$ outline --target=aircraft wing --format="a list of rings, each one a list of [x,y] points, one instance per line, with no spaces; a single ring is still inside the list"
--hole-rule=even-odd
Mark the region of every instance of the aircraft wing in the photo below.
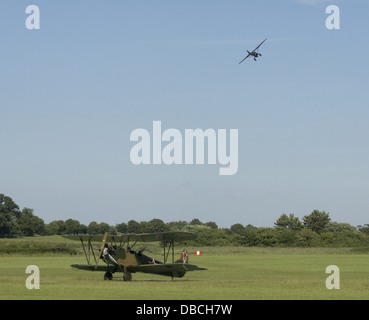
[[[192,264],[185,263],[168,263],[164,264],[147,264],[131,266],[127,266],[126,269],[130,272],[134,272],[155,273],[159,274],[168,273],[185,272],[190,271],[203,270],[207,270],[206,268],[202,268]]]
[[[104,235],[84,235],[80,234],[82,235],[62,235],[62,237],[63,237],[70,240],[80,240],[90,242],[102,242]],[[105,238],[107,242],[116,241],[120,241],[126,239],[131,239],[134,241],[136,240],[133,238],[134,234],[127,234],[123,235],[115,236],[109,235]]]
[[[106,241],[110,242],[112,241],[116,242],[135,241],[147,242],[162,241],[177,241],[192,240],[196,239],[197,235],[193,233],[189,232],[175,231],[169,231],[167,232],[146,233],[136,234],[110,235],[107,236]],[[91,242],[101,242],[103,239],[103,235],[63,235],[64,238],[72,240],[81,240]]]
[[[245,60],[251,55],[249,53],[244,59],[239,62],[239,64],[243,62]]]
[[[111,266],[105,265],[98,265],[96,268],[95,265],[89,264],[72,264],[71,267],[75,269],[85,270],[90,271],[103,271],[105,272],[112,271],[113,268],[114,270],[114,266],[110,265]],[[123,268],[120,268],[119,271],[123,272]]]
[[[257,51],[255,50],[259,49],[259,47],[268,39],[266,38],[252,51]]]
[[[141,241],[144,242],[165,241],[177,241],[192,240],[196,239],[197,235],[193,233],[189,232],[177,231],[170,231],[166,232],[148,233],[135,234],[135,240]]]

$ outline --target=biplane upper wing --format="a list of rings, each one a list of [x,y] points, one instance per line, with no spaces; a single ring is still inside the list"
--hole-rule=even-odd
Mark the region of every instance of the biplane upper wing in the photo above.
[[[80,240],[88,242],[101,242],[103,239],[104,235],[84,235],[80,234],[82,235],[61,235],[65,238],[71,240]],[[127,239],[132,239],[134,242],[135,240],[134,238],[135,234],[124,234],[126,235],[121,235],[117,236],[109,235],[105,238],[107,242],[116,241],[121,241]]]
[[[196,239],[197,235],[193,233],[189,232],[177,231],[167,231],[169,232],[165,232],[147,233],[135,234],[135,240],[144,242],[165,241],[178,241],[178,242],[187,240],[191,240]]]
[[[105,240],[109,242],[113,241],[117,242],[132,241],[151,242],[158,241],[179,241],[192,240],[196,239],[197,235],[193,233],[189,232],[177,231],[170,231],[166,232],[144,233],[134,234],[112,235],[108,235]],[[104,235],[63,235],[64,238],[72,240],[81,240],[89,242],[102,242]]]

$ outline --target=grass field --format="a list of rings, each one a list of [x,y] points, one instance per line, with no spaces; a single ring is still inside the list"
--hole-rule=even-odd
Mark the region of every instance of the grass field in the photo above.
[[[64,254],[10,254],[4,253],[0,255],[0,300],[22,300],[26,299],[49,300],[82,299],[92,300],[216,300],[369,300],[369,257],[367,252],[357,253],[349,248],[341,249],[317,248],[253,248],[229,247],[209,248],[187,248],[190,253],[198,249],[204,251],[202,256],[190,255],[190,262],[209,270],[189,272],[182,278],[175,278],[173,282],[170,277],[138,273],[133,274],[133,282],[123,282],[121,273],[114,274],[113,281],[103,281],[103,272],[76,271],[69,266],[74,263],[85,263],[85,256],[78,250],[76,255]],[[0,240],[0,247],[12,247],[16,241],[22,247],[28,240],[33,243],[49,241],[51,246],[70,242],[62,237],[41,237],[37,239],[24,239]],[[25,283],[28,275],[25,268],[30,265],[37,265],[40,270],[40,289],[27,290]],[[340,272],[340,289],[326,289],[326,280],[329,275],[325,271],[328,265],[336,265]],[[156,258],[160,257],[160,248],[154,248],[154,252],[146,253]],[[178,248],[178,257],[181,248]]]

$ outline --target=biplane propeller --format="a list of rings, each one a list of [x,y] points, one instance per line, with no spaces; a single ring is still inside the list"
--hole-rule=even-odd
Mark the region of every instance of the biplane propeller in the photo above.
[[[196,234],[188,232],[182,232],[176,231],[172,232],[164,232],[135,234],[111,235],[106,234],[102,235],[63,235],[63,237],[72,240],[80,240],[87,260],[87,264],[71,264],[72,268],[91,271],[105,271],[104,280],[112,280],[114,272],[123,272],[123,281],[132,281],[132,273],[139,272],[169,276],[173,279],[176,277],[183,277],[188,271],[207,270],[196,265],[188,263],[188,252],[184,249],[179,259],[174,260],[174,241],[178,242],[196,239]],[[160,241],[163,245],[164,252],[163,257],[163,262],[142,253],[146,247],[136,252],[133,248],[137,242],[153,242]],[[92,242],[101,242],[97,257],[95,254]],[[100,259],[104,261],[106,265],[99,265]],[[133,245],[129,244],[133,241]]]

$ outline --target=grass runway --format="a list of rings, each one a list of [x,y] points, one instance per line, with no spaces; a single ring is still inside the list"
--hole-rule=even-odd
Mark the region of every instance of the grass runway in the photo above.
[[[103,280],[103,272],[92,272],[72,269],[70,265],[74,263],[85,263],[84,255],[48,254],[33,255],[15,254],[1,254],[0,259],[0,300],[172,300],[365,300],[369,299],[369,253],[356,253],[350,249],[306,248],[257,248],[229,247],[215,248],[201,248],[204,254],[200,256],[190,255],[190,262],[209,270],[189,272],[182,278],[175,278],[173,282],[170,277],[139,273],[133,274],[132,282],[123,281],[121,273],[116,273],[111,281]],[[25,268],[30,265],[37,265],[40,271],[40,289],[28,290],[25,285],[28,275]],[[324,272],[330,264],[339,267],[340,289],[326,289],[326,279],[331,275]],[[196,248],[189,248],[189,253],[193,252]]]

